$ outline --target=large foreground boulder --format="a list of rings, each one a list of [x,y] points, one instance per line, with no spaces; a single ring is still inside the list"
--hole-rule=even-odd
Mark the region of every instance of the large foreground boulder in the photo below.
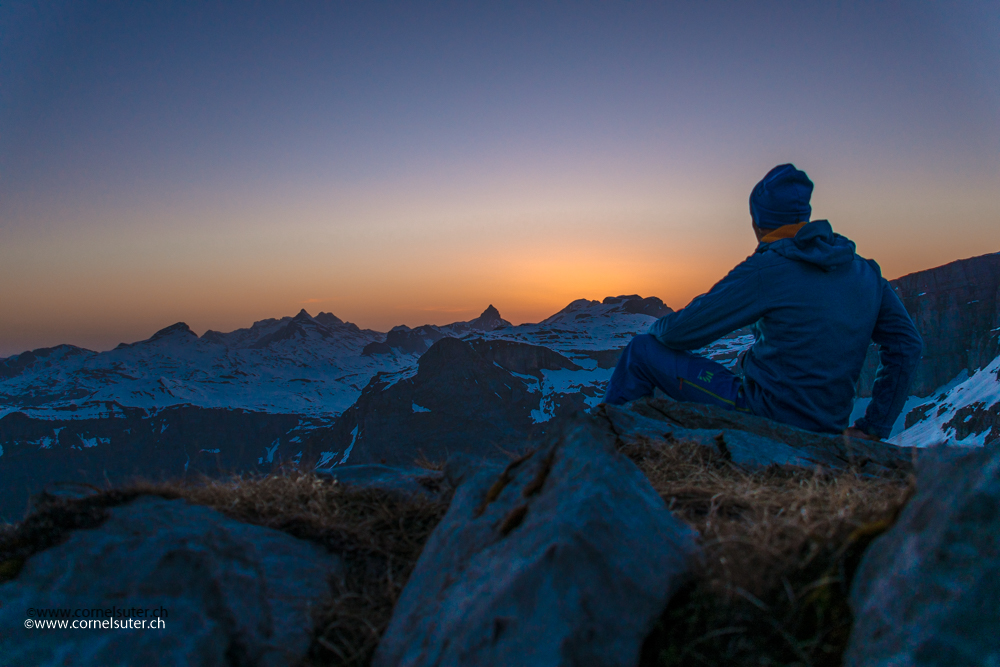
[[[544,665],[631,666],[637,663],[642,642],[687,572],[690,558],[696,553],[695,532],[674,518],[634,464],[614,450],[606,431],[595,428],[592,421],[580,419],[531,456],[513,462],[504,469],[471,465],[464,457],[446,472],[457,488],[450,509],[429,540],[398,603],[372,664],[381,667],[447,665]]]
[[[992,447],[958,457],[943,450],[929,455],[919,463],[917,491],[893,528],[871,545],[861,562],[852,587],[850,602],[856,619],[845,656],[845,665],[872,667],[907,666],[1000,665],[1000,618],[997,607],[1000,597],[1000,448]]]
[[[98,529],[74,531],[66,542],[30,557],[17,579],[0,585],[0,665],[66,665],[104,667],[123,665],[294,665],[304,657],[312,639],[313,613],[328,594],[330,576],[343,576],[343,562],[318,547],[278,531],[233,521],[206,507],[188,505],[185,501],[145,496],[109,511],[109,517]],[[87,629],[27,627],[28,620],[39,625],[49,610],[69,610],[68,624],[94,621],[145,622],[145,629],[106,627]]]

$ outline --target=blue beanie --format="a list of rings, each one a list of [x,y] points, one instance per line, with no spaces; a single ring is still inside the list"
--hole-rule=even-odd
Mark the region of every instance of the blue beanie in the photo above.
[[[753,221],[759,228],[774,229],[789,224],[808,222],[811,214],[810,198],[814,185],[805,173],[797,169],[791,163],[777,166],[768,172],[765,176],[754,188],[749,198],[750,212]]]

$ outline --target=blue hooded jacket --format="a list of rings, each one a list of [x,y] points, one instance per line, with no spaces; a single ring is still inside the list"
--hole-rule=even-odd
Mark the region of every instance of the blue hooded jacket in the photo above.
[[[856,255],[854,242],[833,232],[828,220],[818,220],[805,224],[794,237],[760,244],[755,252],[705,294],[696,298],[686,307],[656,321],[649,332],[667,347],[680,350],[697,349],[732,331],[753,324],[756,340],[742,361],[745,397],[752,413],[813,431],[838,433],[848,426],[858,379],[871,340],[879,346],[880,364],[867,413],[854,426],[881,438],[887,437],[905,402],[911,377],[920,359],[922,341],[909,315],[874,261]]]

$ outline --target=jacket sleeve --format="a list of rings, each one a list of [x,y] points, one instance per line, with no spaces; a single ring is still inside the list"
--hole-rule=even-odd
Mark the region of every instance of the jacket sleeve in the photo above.
[[[856,421],[854,426],[871,435],[883,438],[888,436],[906,401],[911,381],[919,363],[923,346],[922,340],[912,320],[888,282],[882,278],[882,300],[872,339],[878,346],[879,364],[872,390],[872,399],[863,418]]]
[[[759,269],[752,265],[752,257],[737,266],[708,292],[696,298],[685,308],[660,318],[651,327],[648,332],[669,348],[680,350],[698,349],[726,334],[755,322],[764,314],[767,305],[763,296]]]

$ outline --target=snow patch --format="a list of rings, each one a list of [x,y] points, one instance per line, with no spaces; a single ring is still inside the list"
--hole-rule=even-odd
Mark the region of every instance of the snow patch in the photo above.
[[[200,452],[218,454],[221,450],[218,448],[214,449],[201,449]]]
[[[986,368],[976,371],[971,377],[944,391],[936,391],[933,395],[922,400],[920,404],[929,406],[924,419],[888,440],[892,443],[903,446],[924,447],[942,444],[965,446],[983,446],[992,429],[987,427],[979,433],[970,433],[961,439],[957,438],[957,430],[954,425],[948,425],[963,408],[990,410],[1000,402],[1000,357],[996,357]]]
[[[271,447],[266,447],[266,461],[269,463],[273,463],[273,457],[280,444],[280,439],[274,440]]]
[[[552,395],[541,396],[539,404],[539,408],[531,411],[530,415],[533,423],[537,424],[546,422],[552,419],[555,415],[555,405]]]
[[[334,458],[339,452],[320,452],[320,459],[315,467],[318,469],[324,468],[328,462]]]
[[[337,465],[343,465],[348,459],[352,451],[358,436],[359,426],[355,426],[352,432],[352,440],[349,446],[345,451],[343,457]]]
[[[428,413],[432,411],[427,408],[420,406],[414,402],[411,405],[411,409],[413,413]]]

